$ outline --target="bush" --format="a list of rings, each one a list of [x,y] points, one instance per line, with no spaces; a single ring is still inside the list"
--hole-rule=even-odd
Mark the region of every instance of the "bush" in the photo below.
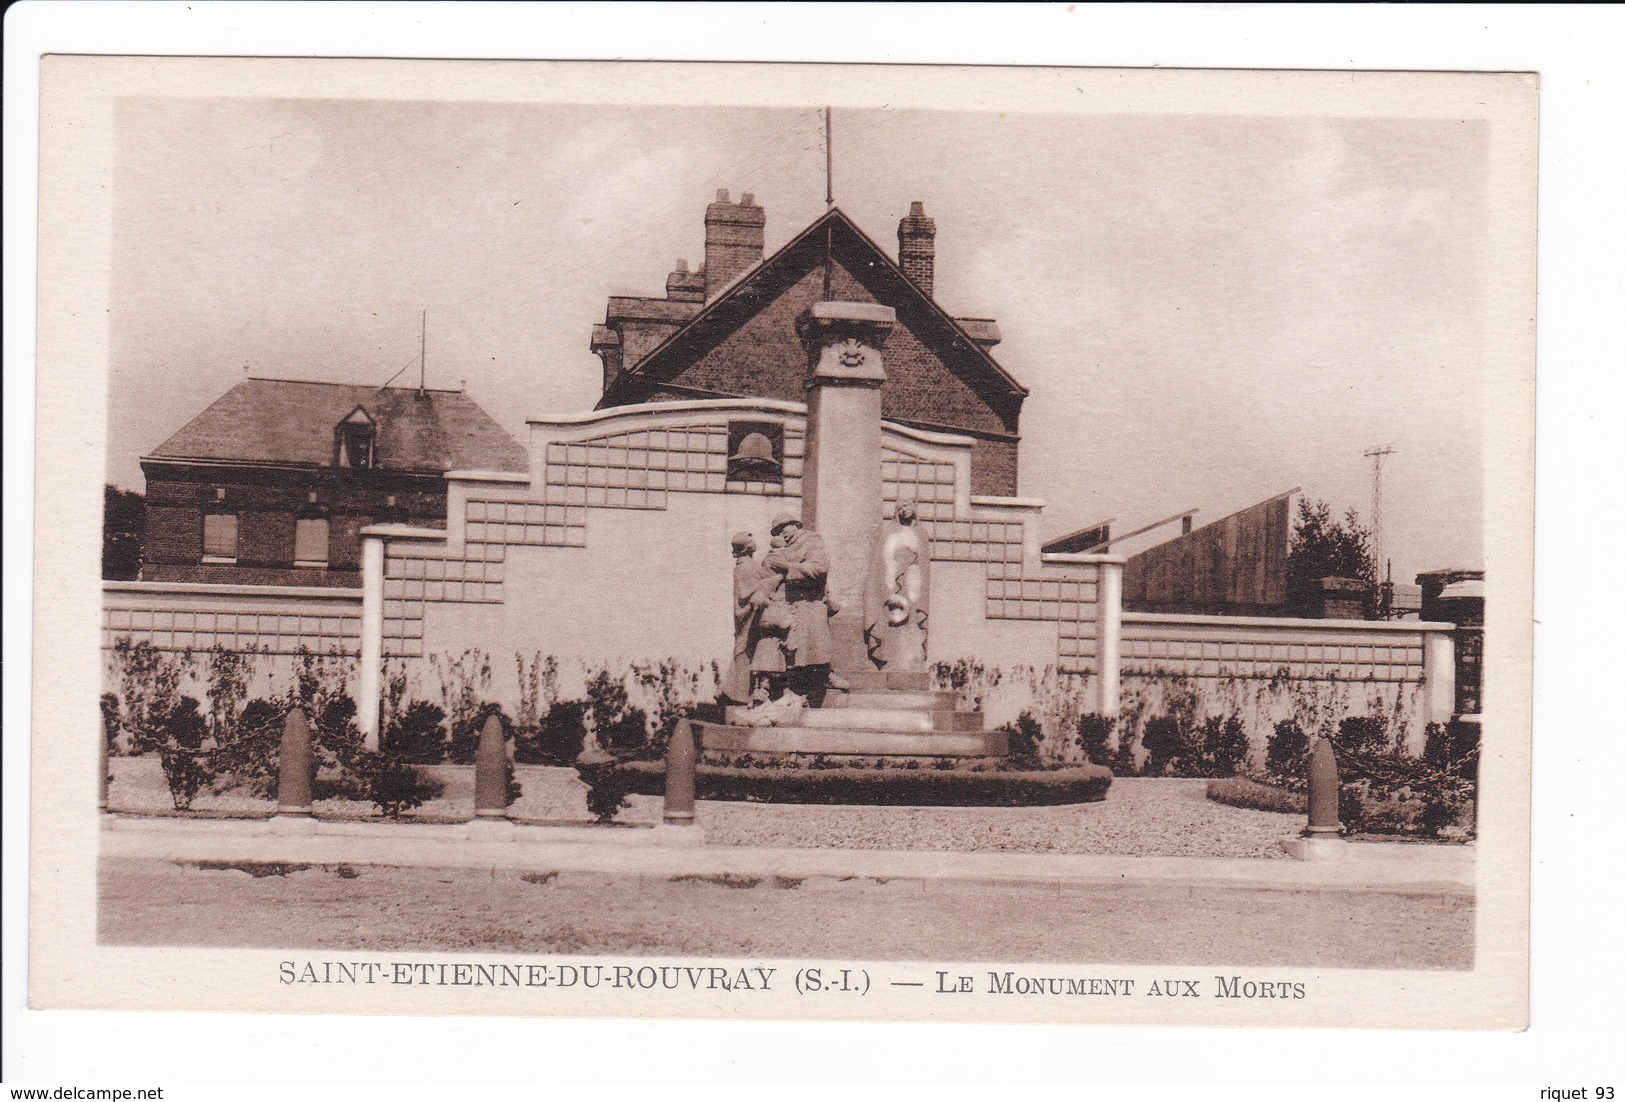
[[[1104,765],[1109,764],[1112,760],[1109,744],[1116,722],[1114,717],[1090,713],[1079,716],[1076,729],[1076,743],[1088,762]]]
[[[1438,769],[1476,781],[1480,746],[1481,731],[1479,725],[1455,721],[1445,724],[1431,723],[1427,725],[1424,760]]]
[[[443,785],[428,777],[398,756],[379,754],[372,757],[369,779],[369,798],[386,819],[400,819],[406,811],[420,806],[428,800],[438,797],[443,791]]]
[[[1290,790],[1244,777],[1235,776],[1210,781],[1205,792],[1208,799],[1231,806],[1280,813],[1307,814],[1307,793]]]
[[[999,729],[1008,736],[1008,756],[1012,763],[1023,768],[1035,768],[1039,763],[1040,746],[1044,736],[1041,725],[1031,713],[1023,711],[1015,722]]]
[[[505,738],[511,736],[514,724],[499,705],[493,702],[480,705],[471,717],[453,726],[446,760],[453,764],[469,765],[474,763],[480,737],[487,718],[493,714],[499,719]]]
[[[535,727],[518,731],[515,737],[515,760],[521,764],[572,765],[582,752],[585,738],[584,714],[586,705],[580,701],[564,701],[552,705],[546,714]]]
[[[1110,767],[1115,776],[1125,777],[1140,775],[1140,766],[1135,752],[1136,741],[1129,732],[1123,731],[1119,735],[1117,748],[1112,757]]]
[[[585,716],[594,733],[599,747],[607,752],[618,755],[633,754],[644,748],[648,741],[647,718],[643,710],[629,707],[627,690],[623,681],[604,668],[588,680]]]
[[[161,764],[176,810],[187,810],[196,794],[211,778],[211,773],[200,761],[200,755],[188,751],[200,750],[208,732],[208,724],[195,697],[182,697],[169,714],[163,726],[164,748],[160,749]]]
[[[1204,742],[1202,756],[1204,771],[1210,776],[1231,777],[1245,759],[1249,748],[1249,742],[1245,729],[1239,716],[1233,714],[1225,718],[1209,717],[1205,722],[1203,732]]]
[[[629,777],[621,768],[624,763],[612,757],[603,755],[577,758],[574,766],[582,782],[588,786],[586,797],[588,811],[600,823],[611,822],[624,805],[626,796],[632,789]]]
[[[444,724],[445,713],[439,706],[423,701],[413,701],[398,718],[391,722],[384,734],[382,745],[384,753],[407,764],[439,764],[445,760],[447,749]]]
[[[121,727],[118,697],[111,692],[100,695],[100,705],[103,735],[109,757],[118,756],[122,751],[119,738]]]
[[[1180,725],[1173,716],[1160,716],[1152,719],[1146,723],[1141,740],[1147,756],[1143,770],[1145,776],[1161,776],[1168,772],[1169,768],[1179,756],[1182,740]]]
[[[747,765],[742,757],[730,765],[698,764],[695,791],[699,799],[774,803],[930,806],[1040,806],[1095,802],[1105,798],[1112,780],[1111,771],[1097,764],[1044,769],[934,769],[908,768],[906,763],[888,769],[844,765],[825,769],[793,767],[785,762],[757,761]],[[664,763],[613,759],[582,771],[605,807],[613,796],[617,808],[625,794],[664,795]]]
[[[1376,717],[1348,716],[1340,721],[1335,743],[1338,749],[1356,754],[1377,754],[1386,753],[1392,748],[1386,726],[1382,719]]]
[[[313,719],[312,739],[317,768],[313,797],[317,799],[370,799],[376,753],[367,750],[355,721],[357,706],[350,696],[341,694],[329,698]]]
[[[1267,742],[1266,767],[1270,773],[1283,776],[1302,778],[1305,774],[1309,749],[1309,740],[1296,721],[1289,719],[1277,723]]]

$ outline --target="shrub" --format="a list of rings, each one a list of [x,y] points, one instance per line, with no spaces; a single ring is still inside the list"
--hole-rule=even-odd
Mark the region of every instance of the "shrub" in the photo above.
[[[370,799],[376,754],[367,750],[355,721],[357,706],[351,697],[342,694],[330,697],[313,719],[312,737],[317,769],[314,799]]]
[[[1109,744],[1116,722],[1114,717],[1090,713],[1082,715],[1078,718],[1076,730],[1076,743],[1088,762],[1105,765],[1112,761]]]
[[[1170,716],[1158,716],[1146,723],[1141,740],[1147,755],[1143,771],[1146,776],[1163,776],[1179,755],[1182,741],[1180,725],[1176,719]]]
[[[369,798],[386,819],[399,819],[407,811],[420,806],[428,800],[438,797],[443,791],[443,785],[425,775],[411,764],[394,755],[381,754],[373,756],[369,779]]]
[[[526,764],[571,765],[582,752],[585,738],[584,720],[585,704],[580,701],[566,701],[553,704],[534,728],[519,731],[516,735],[515,761]]]
[[[607,755],[578,757],[574,766],[582,782],[587,785],[586,802],[589,813],[600,823],[611,822],[624,804],[626,795],[631,791],[629,776],[619,769],[621,762]]]
[[[123,752],[119,738],[121,727],[118,697],[111,692],[100,695],[100,706],[103,735],[109,756],[116,756]]]
[[[164,747],[160,749],[161,764],[176,810],[187,810],[199,790],[210,780],[211,774],[200,761],[200,754],[189,752],[200,750],[208,732],[207,722],[201,713],[199,703],[194,697],[182,697],[171,711],[163,727]]]
[[[1378,754],[1388,752],[1391,747],[1386,725],[1381,718],[1364,716],[1348,716],[1340,721],[1335,743],[1338,749],[1357,754]]]
[[[1427,725],[1424,760],[1438,769],[1476,781],[1480,747],[1479,743],[1481,732],[1477,724],[1453,721],[1447,724],[1431,723]]]
[[[453,725],[446,760],[452,764],[467,765],[474,763],[480,737],[487,718],[492,715],[496,715],[501,724],[505,737],[511,734],[514,725],[498,703],[482,704],[467,718]]]
[[[1209,781],[1206,792],[1208,799],[1231,806],[1281,813],[1307,814],[1307,793],[1288,790],[1277,786],[1238,776]]]
[[[1271,774],[1300,778],[1304,775],[1309,749],[1309,740],[1295,720],[1288,719],[1277,723],[1267,742],[1266,765]]]
[[[608,752],[621,755],[633,753],[644,747],[648,741],[646,716],[643,710],[629,707],[627,690],[623,680],[614,676],[606,669],[601,669],[588,681],[585,717],[595,735],[599,747]]]
[[[1114,775],[1123,777],[1140,775],[1140,768],[1135,749],[1136,741],[1128,731],[1119,733],[1118,744],[1110,763],[1110,767]]]
[[[216,791],[239,787],[264,798],[273,797],[276,789],[281,730],[287,706],[283,701],[257,698],[247,702],[237,715],[234,730],[230,731],[213,760],[214,786]]]
[[[969,768],[942,770],[901,767],[883,768],[844,765],[829,769],[791,768],[786,764],[766,761],[747,766],[738,758],[730,766],[700,762],[695,778],[698,799],[807,804],[830,804],[934,806],[1047,806],[1104,800],[1113,778],[1109,770],[1099,765],[1078,765],[1047,769]],[[625,792],[660,796],[664,791],[664,765],[658,762],[610,760],[599,766],[593,789],[615,794],[616,804]]]
[[[413,701],[385,732],[382,747],[385,753],[407,764],[438,764],[446,760],[446,735],[443,723],[446,714],[439,706],[423,701]]]
[[[1245,729],[1239,716],[1233,714],[1225,718],[1209,717],[1205,722],[1203,732],[1204,745],[1202,755],[1204,771],[1212,776],[1225,777],[1233,776],[1247,755],[1249,743]]]
[[[1040,723],[1031,713],[1023,711],[1014,723],[1000,728],[1008,737],[1008,755],[1012,763],[1025,768],[1035,768],[1038,764],[1041,744],[1044,737]]]

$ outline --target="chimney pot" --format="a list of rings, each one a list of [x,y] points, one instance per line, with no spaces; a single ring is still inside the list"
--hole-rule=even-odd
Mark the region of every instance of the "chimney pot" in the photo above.
[[[725,188],[719,188],[716,192],[716,201],[723,203],[729,202],[729,190]]]
[[[679,272],[688,272],[688,260],[680,258],[676,260],[675,266],[675,270]]]
[[[754,197],[753,193],[746,192],[742,194],[739,205],[748,206],[754,205]]]
[[[914,217],[920,217],[924,215],[923,202],[918,201],[911,202],[909,214]]]

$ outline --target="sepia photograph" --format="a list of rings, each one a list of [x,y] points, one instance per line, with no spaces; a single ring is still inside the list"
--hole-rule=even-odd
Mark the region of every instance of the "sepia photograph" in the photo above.
[[[81,553],[53,643],[62,753],[34,772],[36,859],[72,842],[71,875],[33,882],[35,921],[73,909],[70,927],[31,947],[33,1004],[77,1008],[1348,1026],[1515,1030],[1527,1024],[1535,75],[65,57],[42,63],[40,424],[67,424],[83,387],[105,391],[105,413],[72,469],[44,469],[101,526],[101,563]],[[95,286],[91,326],[49,313],[70,286]]]

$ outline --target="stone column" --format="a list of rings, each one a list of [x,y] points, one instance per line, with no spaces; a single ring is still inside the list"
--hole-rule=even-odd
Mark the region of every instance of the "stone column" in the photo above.
[[[1097,578],[1098,628],[1097,647],[1098,677],[1097,714],[1116,717],[1120,710],[1122,599],[1122,576],[1124,560],[1115,556],[1099,564]]]
[[[1455,668],[1453,640],[1449,631],[1431,630],[1423,632],[1424,723],[1448,723],[1455,712],[1456,699]]]
[[[802,520],[822,537],[830,553],[829,594],[842,610],[831,619],[835,671],[873,671],[863,639],[864,592],[871,538],[882,515],[881,460],[881,387],[886,378],[880,351],[895,320],[895,310],[874,303],[817,302],[798,321],[797,330],[808,353],[808,402]]]
[[[356,698],[358,727],[369,750],[378,750],[380,742],[380,714],[384,588],[384,540],[377,536],[366,536],[363,541],[361,622],[359,648],[359,666]]]

